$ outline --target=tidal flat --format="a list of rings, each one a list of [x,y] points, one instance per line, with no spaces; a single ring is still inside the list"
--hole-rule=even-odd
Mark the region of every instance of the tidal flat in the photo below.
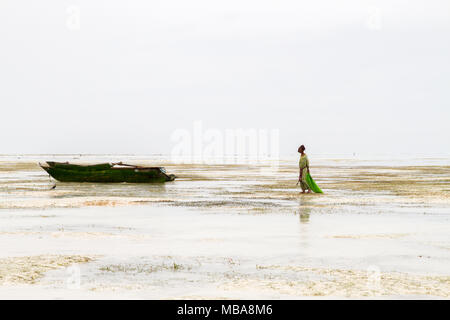
[[[325,194],[301,194],[296,182],[298,175],[298,161],[295,157],[244,163],[201,163],[173,161],[168,157],[152,156],[9,155],[0,157],[0,298],[93,298],[209,299],[352,298],[450,298],[450,157],[401,157],[395,158],[369,157],[331,157],[310,155],[311,173]],[[80,163],[118,162],[166,167],[167,173],[175,173],[178,179],[164,184],[128,184],[56,183],[36,164],[45,160],[68,161]]]

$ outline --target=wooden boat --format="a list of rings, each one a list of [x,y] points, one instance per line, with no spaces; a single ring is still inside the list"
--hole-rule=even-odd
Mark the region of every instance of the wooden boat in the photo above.
[[[172,174],[168,175],[163,167],[144,167],[125,164],[121,163],[106,163],[91,165],[83,165],[71,164],[67,162],[54,162],[48,161],[43,164],[39,164],[47,173],[55,179],[61,182],[85,182],[108,183],[119,183],[123,182],[136,183],[160,183],[168,181],[173,181],[176,177]]]

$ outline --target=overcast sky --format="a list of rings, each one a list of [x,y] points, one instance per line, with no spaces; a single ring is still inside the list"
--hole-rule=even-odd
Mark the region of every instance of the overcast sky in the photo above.
[[[371,151],[383,153],[448,153],[450,149],[450,0],[335,1],[259,0],[121,0],[40,0],[1,0],[0,5],[0,76],[1,136],[0,153],[170,153],[173,146],[171,135],[177,129],[192,130],[194,121],[201,120],[204,128],[231,129],[237,128],[280,129],[280,153],[285,154],[295,152],[299,144],[305,144],[312,153],[366,153]]]

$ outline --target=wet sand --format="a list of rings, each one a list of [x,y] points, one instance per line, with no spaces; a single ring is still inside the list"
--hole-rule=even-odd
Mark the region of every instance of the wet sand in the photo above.
[[[244,164],[219,164],[173,163],[163,157],[146,157],[76,156],[71,157],[41,156],[0,156],[0,298],[153,298],[157,299],[204,298],[365,298],[448,298],[450,294],[450,274],[448,270],[450,259],[450,158],[356,159],[314,157],[310,155],[312,175],[325,193],[301,195],[295,185],[298,172],[295,158],[280,160],[277,168],[272,161]],[[179,176],[178,180],[162,185],[56,183],[56,189],[50,190],[54,183],[35,163],[49,159],[85,162],[118,161],[165,166],[168,172]]]

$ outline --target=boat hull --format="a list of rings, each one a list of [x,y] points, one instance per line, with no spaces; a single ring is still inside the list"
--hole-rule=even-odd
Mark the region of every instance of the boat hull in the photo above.
[[[136,167],[124,168],[115,168],[106,164],[90,166],[79,166],[75,165],[58,163],[51,165],[47,162],[47,166],[41,166],[47,173],[55,179],[61,182],[82,182],[105,183],[121,183],[125,182],[132,183],[161,183],[174,180],[175,176],[166,174],[159,167],[151,168],[140,168]]]

